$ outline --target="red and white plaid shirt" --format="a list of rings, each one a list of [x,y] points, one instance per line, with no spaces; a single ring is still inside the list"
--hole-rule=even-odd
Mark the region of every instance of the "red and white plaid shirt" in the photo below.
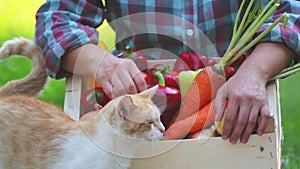
[[[230,41],[234,23],[239,6],[242,1],[206,0],[167,0],[163,1],[157,0],[108,0],[105,8],[100,0],[49,0],[41,6],[36,15],[36,21],[35,40],[42,50],[46,58],[46,62],[47,70],[50,76],[56,78],[61,78],[66,75],[60,70],[61,58],[65,52],[73,49],[87,43],[98,44],[98,33],[96,29],[106,18],[116,32],[116,47],[117,51],[121,51],[125,45],[130,45],[134,48],[146,52],[149,59],[168,58],[173,58],[183,51],[192,51],[213,57],[222,56],[226,50]],[[292,0],[282,0],[281,4],[275,13],[267,21],[261,28],[258,33],[262,31],[284,12],[289,13],[289,20],[287,30],[281,30],[280,25],[274,28],[262,41],[268,41],[284,43],[292,49],[300,57],[300,1]],[[264,4],[269,1],[264,0]]]

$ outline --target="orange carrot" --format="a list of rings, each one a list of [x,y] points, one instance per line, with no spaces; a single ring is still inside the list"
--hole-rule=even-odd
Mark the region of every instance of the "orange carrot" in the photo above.
[[[166,131],[164,138],[166,140],[170,140],[179,139],[184,137],[189,133],[198,131],[204,128],[213,124],[214,122],[215,116],[215,112],[213,107],[214,101],[213,101],[207,104],[200,110],[196,113],[194,113],[188,117],[182,120],[176,121],[172,124],[169,127]]]
[[[188,134],[186,138],[189,139],[194,139],[198,138],[201,134],[202,130],[199,130],[199,131],[191,133]]]
[[[166,131],[164,138],[166,140],[170,140],[184,138],[187,134],[196,132],[201,130],[213,124],[215,119],[215,113],[214,106],[215,102],[216,101],[212,100],[196,113],[195,113],[188,117],[182,120],[176,121],[175,121],[170,125]],[[227,108],[228,102],[226,102],[223,109]]]
[[[186,118],[197,112],[197,111],[201,109],[213,99],[216,95],[218,88],[225,83],[226,80],[224,75],[221,70],[208,66],[210,67],[206,67],[196,75],[195,79],[191,86],[182,100],[180,108],[177,114],[174,118],[178,119],[176,120],[181,120]]]

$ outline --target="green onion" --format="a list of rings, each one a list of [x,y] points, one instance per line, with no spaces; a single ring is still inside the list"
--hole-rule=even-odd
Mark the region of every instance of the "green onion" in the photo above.
[[[287,13],[285,13],[278,18],[266,29],[250,42],[250,41],[257,31],[274,12],[278,8],[280,0],[272,0],[262,9],[258,8],[262,5],[262,0],[258,0],[253,8],[254,0],[250,0],[250,1],[243,17],[240,22],[239,22],[242,9],[245,4],[246,0],[243,0],[237,14],[237,18],[235,20],[232,37],[229,46],[226,51],[224,55],[218,64],[218,66],[224,68],[229,65],[233,63],[244,53],[255,45],[268,33],[279,23],[283,20],[284,22],[283,28],[285,28],[287,23],[288,17],[289,17]]]
[[[300,63],[298,63],[296,64],[291,66],[284,69],[278,74],[271,79],[269,80],[272,81],[278,79],[282,79],[287,77],[300,71]]]

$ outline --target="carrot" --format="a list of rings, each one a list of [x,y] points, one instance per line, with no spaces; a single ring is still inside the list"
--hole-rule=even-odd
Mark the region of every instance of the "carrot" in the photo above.
[[[176,121],[172,124],[169,127],[166,131],[164,138],[166,140],[170,140],[184,138],[187,134],[191,132],[195,132],[200,130],[213,124],[214,122],[215,116],[215,112],[213,106],[215,101],[211,101],[202,108],[202,109],[186,118],[182,120]]]
[[[218,88],[225,83],[226,80],[224,74],[223,76],[222,71],[218,71],[212,67],[205,67],[204,69],[197,74],[191,86],[182,100],[180,108],[177,114],[174,118],[176,118],[176,121],[184,119],[190,116],[195,113],[199,110],[201,109],[213,99],[216,95]]]
[[[201,134],[202,130],[199,130],[199,131],[191,133],[188,134],[186,138],[189,139],[197,139]]]
[[[202,129],[201,130],[191,133],[190,133],[185,137],[188,139],[207,139],[211,137],[215,137],[218,136],[214,129],[212,128],[206,127],[208,128]]]

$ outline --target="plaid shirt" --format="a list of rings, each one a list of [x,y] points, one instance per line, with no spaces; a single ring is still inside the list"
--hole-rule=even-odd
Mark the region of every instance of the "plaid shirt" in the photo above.
[[[116,51],[121,51],[125,45],[130,45],[134,48],[143,51],[149,59],[168,58],[173,58],[183,51],[192,51],[212,57],[222,56],[229,44],[231,37],[234,22],[241,0],[236,1],[212,0],[168,0],[164,1],[144,0],[108,0],[105,8],[100,0],[49,0],[41,6],[36,15],[37,20],[35,34],[35,40],[42,50],[46,58],[46,63],[48,74],[52,77],[57,78],[61,78],[66,75],[60,70],[61,58],[65,52],[73,49],[87,43],[98,44],[98,33],[96,28],[100,26],[104,19],[108,20],[110,24],[116,32]],[[295,0],[282,0],[281,4],[275,13],[266,22],[260,29],[258,33],[262,31],[283,12],[288,12],[290,16],[287,29],[282,31],[279,24],[261,41],[268,41],[284,43],[292,49],[300,56],[300,2]]]

